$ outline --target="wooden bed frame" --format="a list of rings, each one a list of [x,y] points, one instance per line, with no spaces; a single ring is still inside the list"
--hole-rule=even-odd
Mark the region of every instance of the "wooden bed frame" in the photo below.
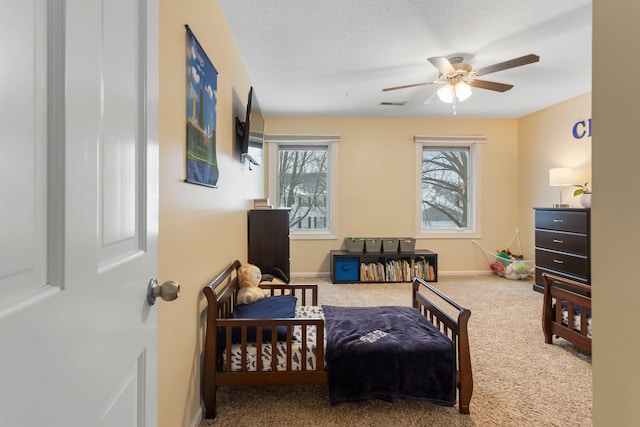
[[[553,336],[563,338],[590,354],[592,350],[592,339],[588,335],[587,318],[586,311],[591,309],[591,286],[569,279],[543,272],[544,294],[542,324],[546,343],[553,344]],[[580,305],[580,330],[575,330],[573,324],[574,312],[574,305]],[[568,320],[568,325],[562,325],[562,302],[567,302]]]
[[[292,332],[294,326],[303,326],[303,343],[306,339],[306,327],[316,328],[316,360],[324,362],[324,320],[319,318],[263,319],[233,319],[229,317],[235,306],[238,286],[237,271],[241,264],[237,259],[203,289],[207,302],[207,310],[204,353],[202,393],[206,419],[214,418],[216,414],[216,392],[218,386],[225,385],[304,384],[327,384],[327,375],[323,362],[310,370],[304,362],[299,370],[292,370],[291,350]],[[460,413],[468,414],[473,388],[473,384],[467,327],[470,311],[461,307],[421,279],[415,279],[413,283],[413,306],[418,309],[439,329],[453,341],[457,354],[457,373],[458,403]],[[287,343],[287,353],[286,370],[276,370],[276,358],[272,358],[271,370],[262,372],[262,361],[258,358],[257,370],[249,371],[246,366],[247,327],[256,327],[256,338],[257,354],[261,354],[262,341],[275,344],[277,340],[276,327],[286,327]],[[300,305],[318,305],[317,284],[271,284],[260,286],[271,291],[271,296],[283,293],[296,295]],[[241,341],[242,371],[231,371],[231,336],[232,326],[241,328]],[[457,312],[457,316],[450,316],[428,297],[425,291],[436,295],[449,306],[449,311]],[[269,326],[273,332],[271,336],[262,340],[262,330],[263,326]],[[224,334],[225,348],[219,352],[218,346],[219,334]],[[302,345],[302,360],[306,360],[306,348]],[[222,352],[227,352],[224,360]]]

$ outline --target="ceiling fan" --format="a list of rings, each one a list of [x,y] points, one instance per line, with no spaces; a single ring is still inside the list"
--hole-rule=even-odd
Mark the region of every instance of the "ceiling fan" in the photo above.
[[[513,85],[477,79],[477,77],[500,71],[525,65],[539,61],[539,55],[531,54],[474,70],[469,64],[463,62],[463,57],[455,56],[450,58],[440,57],[432,57],[427,60],[440,71],[439,79],[434,81],[384,88],[383,91],[389,91],[431,84],[444,84],[425,104],[430,103],[434,95],[444,102],[453,104],[454,116],[456,112],[455,107],[457,101],[461,102],[465,100],[472,94],[471,87],[503,92],[511,89]]]

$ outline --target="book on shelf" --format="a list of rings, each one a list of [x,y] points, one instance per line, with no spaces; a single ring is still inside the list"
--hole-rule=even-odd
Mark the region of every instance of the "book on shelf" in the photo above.
[[[385,269],[384,265],[378,262],[376,263],[360,263],[360,281],[365,282],[372,282],[385,281]]]
[[[261,198],[257,199],[254,199],[254,209],[273,209],[273,205],[271,205],[269,199],[267,198]]]
[[[380,262],[360,263],[360,282],[406,282],[411,281],[416,277],[426,280],[435,280],[435,271],[429,260],[423,257],[412,258],[394,259],[388,259],[383,263]]]

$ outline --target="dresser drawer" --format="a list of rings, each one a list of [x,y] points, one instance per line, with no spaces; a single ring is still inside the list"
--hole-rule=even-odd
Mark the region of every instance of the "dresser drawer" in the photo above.
[[[589,224],[588,223],[588,216],[586,212],[577,211],[572,211],[550,210],[546,211],[538,210],[535,216],[535,227],[538,228],[580,233],[588,233]]]
[[[574,276],[588,278],[589,276],[589,264],[587,256],[574,255],[542,249],[536,249],[536,266],[557,271]]]
[[[539,230],[535,230],[535,246],[538,247],[564,252],[568,252],[588,256],[588,236],[585,234],[581,234],[543,230],[537,229]]]

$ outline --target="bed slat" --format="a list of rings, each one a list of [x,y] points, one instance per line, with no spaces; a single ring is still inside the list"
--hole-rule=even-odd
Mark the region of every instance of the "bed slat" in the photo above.
[[[546,343],[552,344],[554,336],[563,338],[591,354],[591,338],[588,334],[588,317],[587,313],[591,311],[591,286],[566,278],[543,272],[544,293],[542,325]],[[580,307],[580,331],[576,330],[574,326],[574,315],[576,315],[576,307]],[[567,325],[563,325],[563,302],[567,307]]]

